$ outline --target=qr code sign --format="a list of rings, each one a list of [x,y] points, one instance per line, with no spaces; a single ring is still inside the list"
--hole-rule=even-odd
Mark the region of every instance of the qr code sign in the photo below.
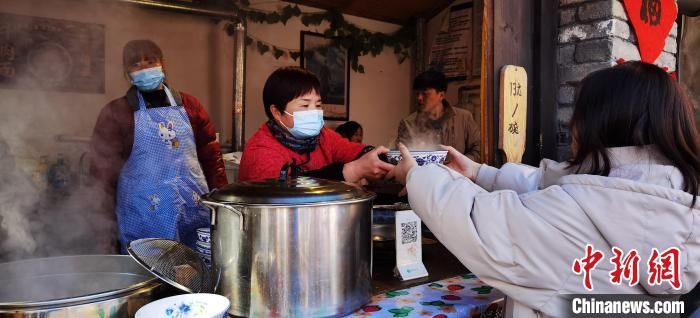
[[[401,240],[402,244],[404,244],[413,243],[418,241],[417,232],[418,231],[417,226],[417,221],[413,221],[409,222],[401,223]]]

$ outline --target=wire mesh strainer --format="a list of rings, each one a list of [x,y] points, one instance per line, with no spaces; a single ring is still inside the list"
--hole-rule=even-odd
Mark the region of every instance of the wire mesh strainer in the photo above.
[[[133,240],[129,245],[128,250],[129,254],[139,263],[156,276],[177,288],[190,293],[209,293],[213,292],[213,285],[211,279],[211,274],[207,266],[197,253],[184,244],[172,240],[152,238]]]

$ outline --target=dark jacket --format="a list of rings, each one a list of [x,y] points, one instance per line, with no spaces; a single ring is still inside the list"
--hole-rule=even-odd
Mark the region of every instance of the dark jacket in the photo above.
[[[106,196],[103,201],[104,213],[113,218],[117,183],[122,167],[130,156],[134,140],[134,113],[138,108],[138,98],[136,92],[136,88],[132,86],[124,96],[108,103],[100,112],[93,133],[91,142],[92,158],[90,166],[90,173],[97,186],[103,188]],[[196,98],[171,88],[171,92],[177,104],[183,105],[189,118],[192,127],[197,148],[197,155],[210,189],[219,188],[227,184],[224,164],[219,144],[216,140],[215,130],[205,110]]]

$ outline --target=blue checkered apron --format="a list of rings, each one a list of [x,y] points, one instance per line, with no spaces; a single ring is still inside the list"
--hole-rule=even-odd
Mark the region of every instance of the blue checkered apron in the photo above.
[[[166,86],[165,91],[172,105],[177,106],[146,108],[143,96],[138,91],[139,109],[134,113],[135,127],[133,148],[130,156],[121,171],[118,182],[116,211],[119,230],[119,238],[123,254],[132,240],[151,237],[177,240],[194,248],[197,240],[196,228],[209,226],[210,212],[200,201],[200,195],[209,192],[206,180],[198,160],[193,131],[187,114],[183,106],[177,104]]]

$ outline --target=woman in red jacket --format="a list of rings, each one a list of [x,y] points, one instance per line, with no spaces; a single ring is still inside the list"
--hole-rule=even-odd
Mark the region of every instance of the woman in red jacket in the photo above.
[[[115,211],[119,230],[119,241],[123,253],[132,240],[149,237],[157,237],[179,240],[193,247],[196,241],[196,229],[209,225],[209,212],[200,202],[199,197],[210,190],[227,184],[224,166],[219,144],[216,140],[214,129],[205,110],[195,97],[177,91],[164,82],[162,50],[151,40],[134,40],[125,45],[123,55],[124,69],[133,85],[124,96],[109,103],[101,111],[93,132],[92,143],[94,158],[91,165],[91,174],[108,195],[104,202],[106,211]]]
[[[334,131],[323,127],[323,112],[321,108],[320,83],[314,74],[297,67],[285,67],[277,70],[270,75],[265,84],[263,91],[264,109],[269,120],[261,125],[257,132],[250,138],[244,150],[239,170],[239,181],[257,181],[279,177],[282,169],[285,165],[291,166],[293,174],[356,182],[366,179],[380,179],[394,166],[380,160],[378,156],[389,151],[384,147],[375,148],[361,144],[350,142]]]

